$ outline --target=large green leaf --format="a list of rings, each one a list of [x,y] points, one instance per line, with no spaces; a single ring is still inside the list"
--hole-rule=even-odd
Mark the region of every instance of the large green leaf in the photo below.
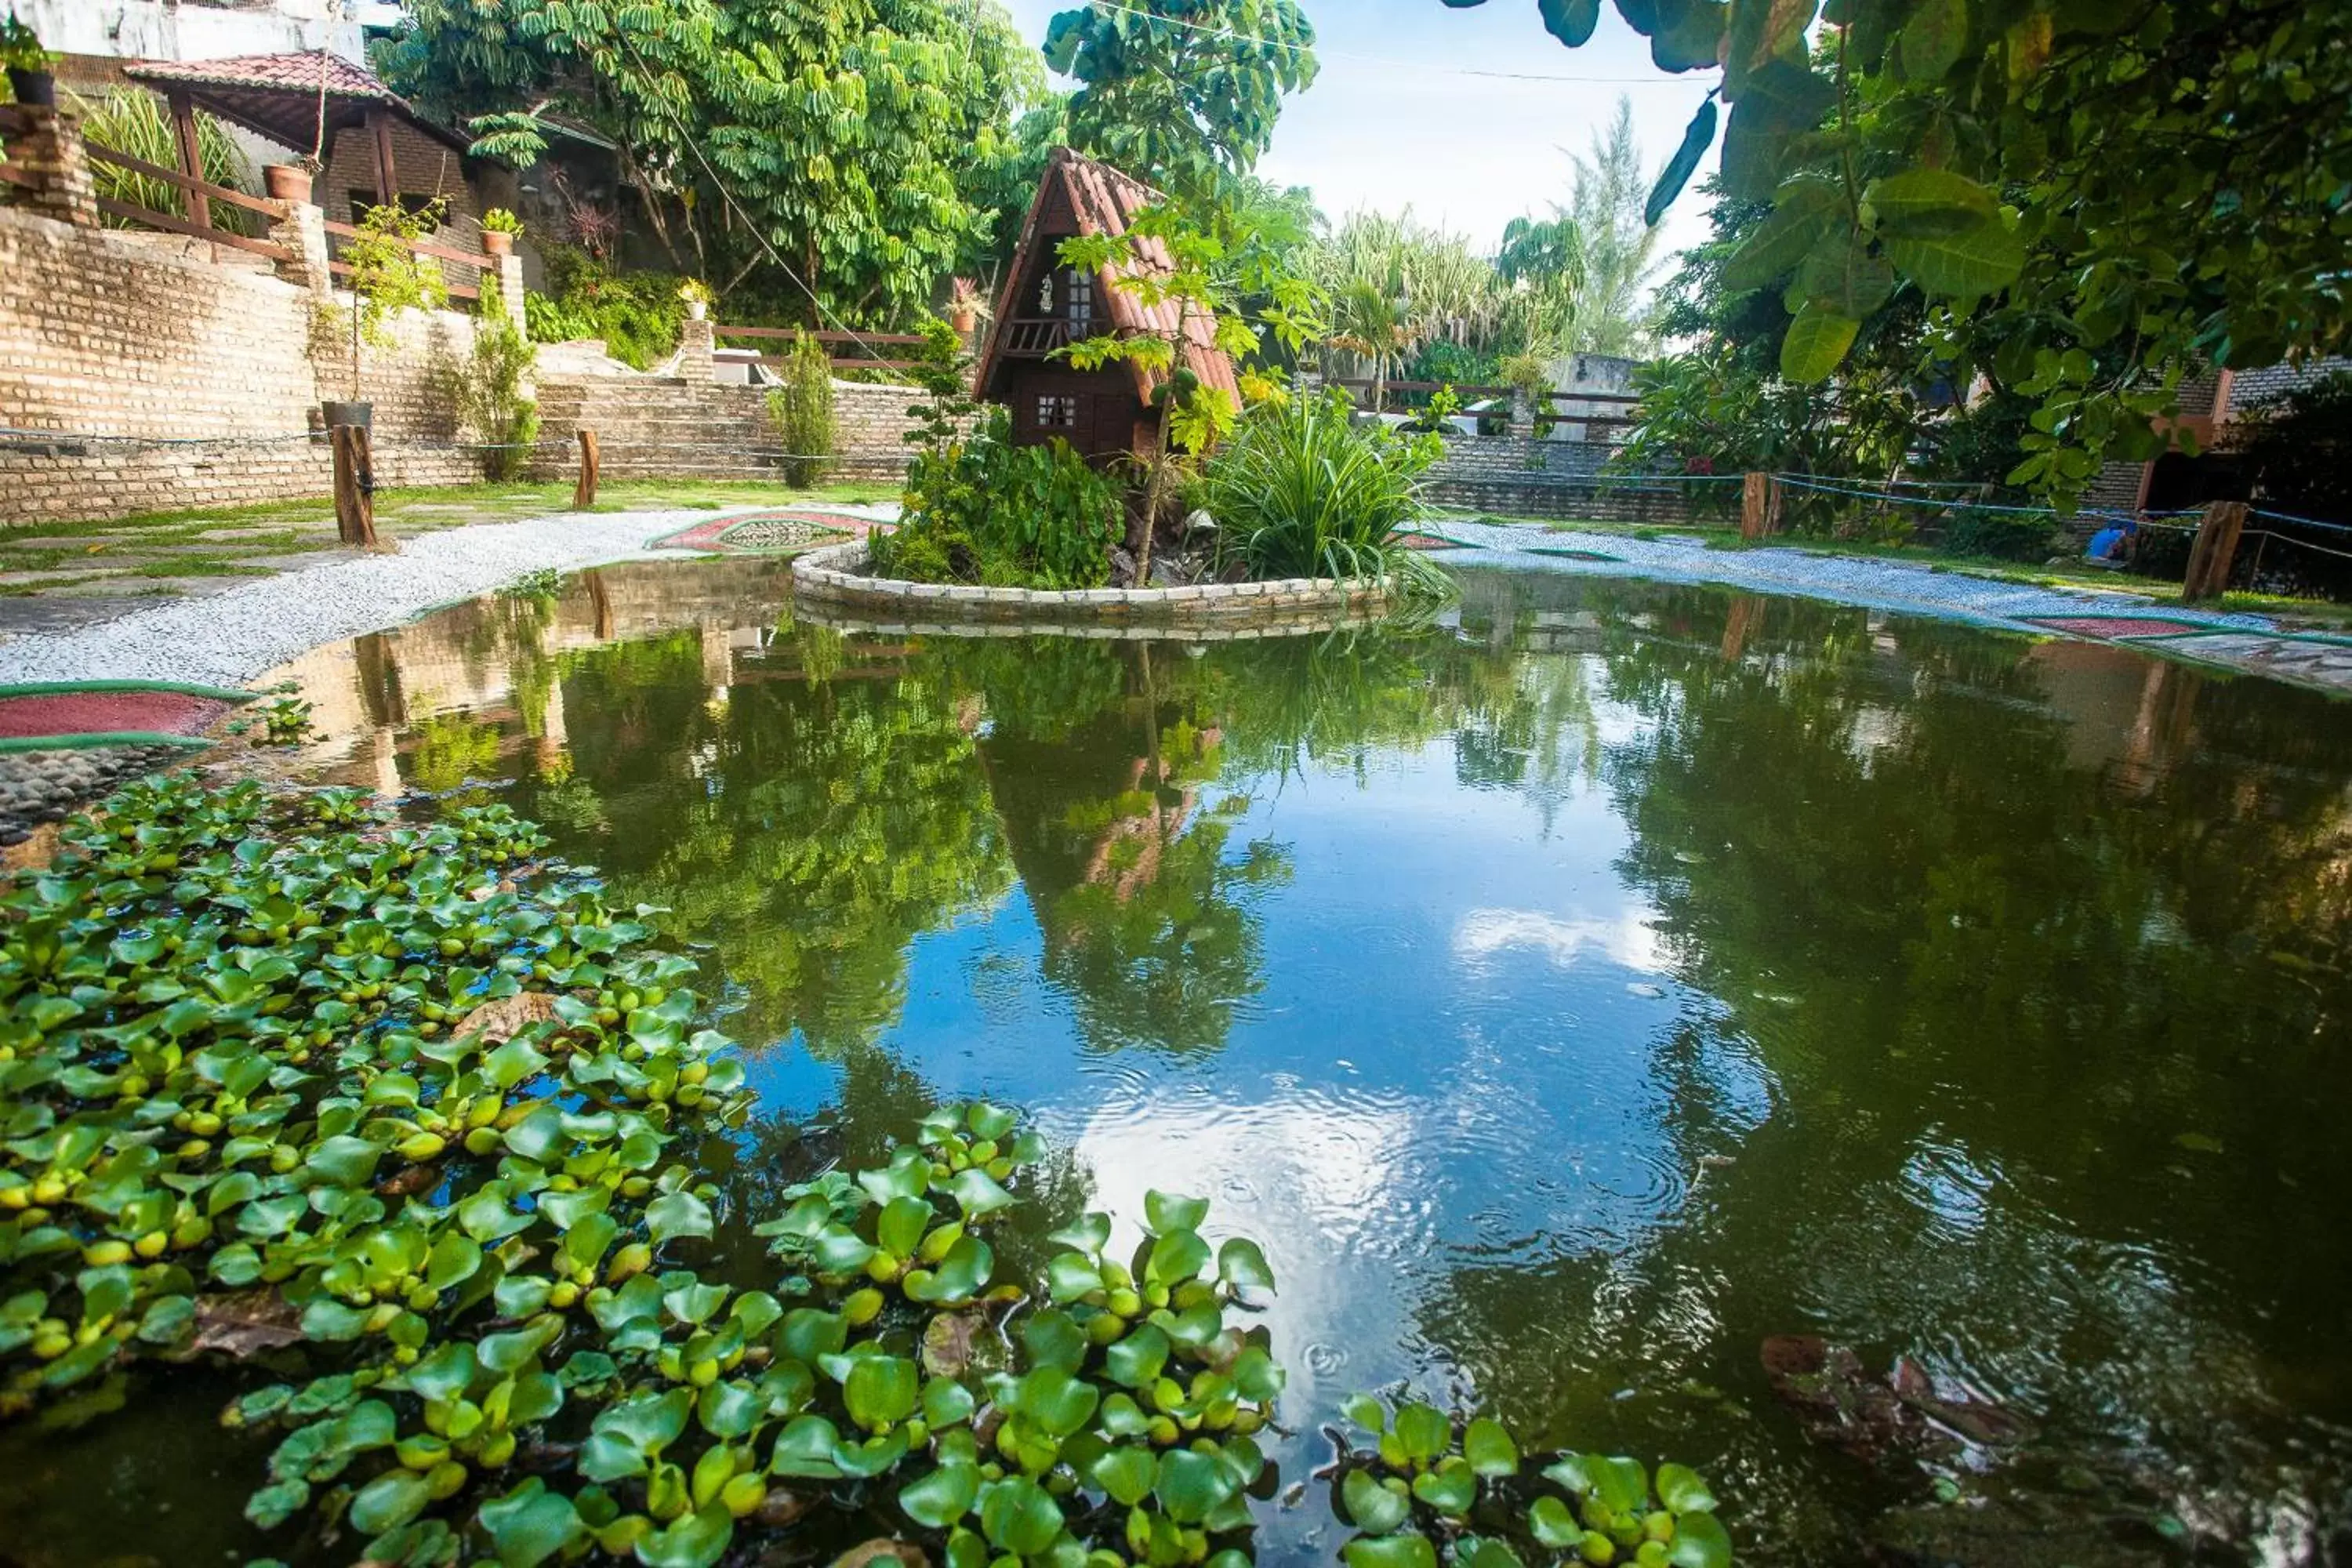
[[[1538,0],[1538,10],[1547,31],[1570,48],[1580,47],[1590,39],[1596,28],[1600,9],[1600,0]]]
[[[1899,36],[1897,47],[1902,75],[1915,82],[1930,82],[1941,79],[1964,56],[1969,38],[1968,0],[1920,0]]]
[[[1395,1421],[1395,1435],[1404,1453],[1412,1459],[1426,1462],[1445,1452],[1451,1443],[1453,1434],[1451,1422],[1444,1413],[1426,1403],[1408,1403],[1398,1411]]]
[[[1843,361],[1861,324],[1853,318],[1838,315],[1809,304],[1791,322],[1782,343],[1780,364],[1783,378],[1800,384],[1818,382],[1828,378]]]
[[[678,1236],[709,1237],[713,1233],[713,1216],[708,1204],[690,1193],[682,1190],[666,1194],[648,1205],[646,1212],[648,1229],[654,1242],[658,1245]]]
[[[1209,1200],[1162,1192],[1155,1189],[1147,1192],[1145,1200],[1147,1225],[1155,1235],[1165,1236],[1171,1232],[1195,1230],[1208,1214]]]
[[[414,1519],[433,1500],[425,1477],[417,1471],[395,1467],[362,1488],[352,1499],[349,1519],[353,1530],[372,1536],[395,1528]]]
[[[1220,1456],[1189,1449],[1171,1449],[1160,1454],[1153,1492],[1166,1516],[1181,1524],[1198,1524],[1239,1490],[1239,1483]]]
[[[1799,308],[1809,303],[1859,321],[1885,303],[1894,289],[1895,277],[1891,263],[1870,253],[1866,237],[1857,232],[1832,237],[1806,258],[1788,295]]]
[[[1899,271],[1932,297],[1972,299],[1997,292],[2017,279],[2025,262],[2023,243],[1996,219],[1971,231],[1932,237],[1888,237],[1884,243],[1887,257]]]
[[[1843,186],[1826,177],[1808,175],[1789,182],[1777,192],[1775,210],[1754,228],[1725,265],[1723,276],[1726,286],[1735,289],[1762,289],[1796,267],[1840,231],[1851,231],[1851,217]]]
[[[1678,1514],[1689,1512],[1712,1512],[1717,1503],[1707,1485],[1696,1470],[1679,1464],[1666,1463],[1659,1466],[1655,1477],[1655,1488],[1659,1500],[1670,1510]]]
[[[1238,1288],[1275,1289],[1276,1283],[1274,1274],[1259,1245],[1246,1238],[1234,1237],[1222,1244],[1217,1254],[1219,1277],[1227,1285]]]
[[[1529,1507],[1528,1514],[1528,1527],[1535,1539],[1544,1545],[1558,1550],[1570,1549],[1581,1542],[1583,1531],[1566,1504],[1558,1498],[1547,1494],[1537,1498]]]
[[[1644,221],[1654,227],[1683,190],[1714,141],[1719,113],[1712,97],[1703,102],[1687,127],[1682,142],[1660,174],[1644,205]]]
[[[1874,215],[1878,229],[1884,236],[1916,238],[1932,237],[1972,232],[1997,216],[2000,205],[1995,192],[1982,184],[1946,168],[1914,168],[1873,181],[1864,190],[1864,198]]]
[[[1134,1507],[1150,1495],[1156,1481],[1157,1465],[1150,1450],[1131,1446],[1109,1448],[1094,1462],[1089,1472],[1092,1480],[1122,1507]]]

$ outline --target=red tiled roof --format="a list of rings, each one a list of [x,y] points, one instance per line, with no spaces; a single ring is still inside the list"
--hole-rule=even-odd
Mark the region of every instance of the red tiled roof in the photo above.
[[[327,96],[398,102],[398,97],[374,75],[340,57],[325,51],[307,51],[176,62],[147,62],[128,67],[125,74],[138,80],[279,89],[318,94],[323,75]]]
[[[996,334],[1013,314],[1013,292],[1021,288],[1035,247],[1048,241],[1039,231],[1054,180],[1064,182],[1083,235],[1125,236],[1137,213],[1165,199],[1160,194],[1113,167],[1065,148],[1055,148],[1027,219],[977,379],[984,396],[998,359]],[[1105,300],[1113,325],[1124,334],[1172,335],[1181,320],[1179,303],[1171,300],[1148,306],[1132,289],[1116,285],[1121,277],[1164,276],[1173,270],[1172,260],[1162,240],[1146,237],[1136,243],[1132,266],[1106,269],[1097,298]],[[1204,384],[1225,391],[1239,406],[1238,383],[1231,357],[1214,345],[1213,322],[1197,317],[1185,323],[1185,362]],[[1139,394],[1149,403],[1159,374],[1131,366]]]

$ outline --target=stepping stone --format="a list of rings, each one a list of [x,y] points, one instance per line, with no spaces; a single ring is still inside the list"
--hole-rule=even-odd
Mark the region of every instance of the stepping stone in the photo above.
[[[131,574],[136,563],[104,566],[86,566],[15,571],[0,571],[0,587],[64,583],[81,578],[124,576]]]

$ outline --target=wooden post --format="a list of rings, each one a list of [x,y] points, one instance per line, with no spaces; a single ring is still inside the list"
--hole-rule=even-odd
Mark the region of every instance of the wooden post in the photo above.
[[[1744,474],[1739,536],[1744,540],[1759,540],[1772,531],[1778,521],[1777,488],[1769,473],[1750,471]]]
[[[390,117],[382,109],[372,109],[367,114],[367,124],[373,134],[378,203],[385,206],[397,202],[397,181],[394,160]]]
[[[372,513],[373,476],[369,430],[362,426],[339,425],[331,427],[333,470],[333,489],[340,541],[344,544],[373,548],[378,543]]]
[[[2196,535],[2184,580],[2182,596],[2184,604],[2220,598],[2226,591],[2248,511],[2248,503],[2239,501],[2211,501],[2206,505],[2202,522]]]
[[[596,434],[592,429],[582,428],[577,431],[580,457],[580,467],[573,501],[573,510],[587,510],[594,502],[598,485],[599,459]]]
[[[168,94],[168,103],[173,122],[181,172],[198,181],[205,178],[200,136],[192,98],[187,89],[174,89]],[[210,227],[209,199],[199,191],[190,190],[184,193],[187,217],[196,226]]]

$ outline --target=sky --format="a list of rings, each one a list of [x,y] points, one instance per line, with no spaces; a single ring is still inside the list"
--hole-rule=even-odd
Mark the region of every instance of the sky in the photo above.
[[[1572,175],[1570,151],[1583,152],[1613,116],[1619,95],[1628,97],[1645,163],[1653,172],[1665,162],[1717,76],[1712,70],[1675,77],[1651,65],[1647,43],[1606,5],[1595,37],[1580,49],[1568,50],[1543,30],[1535,0],[1489,0],[1475,8],[1451,9],[1433,0],[1300,0],[1318,36],[1319,75],[1310,89],[1288,99],[1259,174],[1282,184],[1307,184],[1334,220],[1359,206],[1395,212],[1409,205],[1418,218],[1465,234],[1491,250],[1508,219],[1565,201]],[[1704,200],[1692,188],[1662,221],[1661,256],[1706,238]],[[1049,19],[1075,0],[1005,0],[1024,35],[1042,42]],[[1691,185],[1713,174],[1718,154],[1711,152]]]

